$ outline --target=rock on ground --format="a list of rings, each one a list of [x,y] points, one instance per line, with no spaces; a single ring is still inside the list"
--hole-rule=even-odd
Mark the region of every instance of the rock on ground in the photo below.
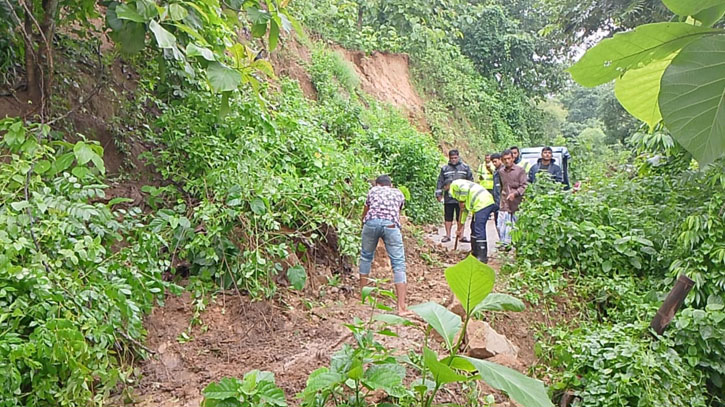
[[[519,348],[510,341],[509,339],[495,331],[488,323],[479,321],[470,321],[467,328],[468,355],[472,357],[484,359],[499,355],[506,355],[515,359],[518,356]]]

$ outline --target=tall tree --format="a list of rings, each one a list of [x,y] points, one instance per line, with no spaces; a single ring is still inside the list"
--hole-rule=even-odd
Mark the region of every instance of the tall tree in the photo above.
[[[460,28],[463,35],[459,42],[462,52],[474,62],[478,70],[485,76],[496,79],[502,85],[512,84],[525,89],[529,95],[541,95],[557,90],[563,82],[563,77],[559,63],[548,42],[535,31],[528,31],[523,28],[519,21],[511,17],[503,6],[496,4],[474,7],[471,18],[464,18]]]
[[[604,36],[609,36],[621,31],[625,31],[641,24],[669,19],[673,14],[662,4],[661,0],[540,0],[544,8],[548,9],[548,13],[551,17],[551,23],[544,31],[573,54],[581,53],[580,47],[590,45]]]

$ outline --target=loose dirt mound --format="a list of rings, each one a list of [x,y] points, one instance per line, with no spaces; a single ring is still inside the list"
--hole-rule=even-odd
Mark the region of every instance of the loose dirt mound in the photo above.
[[[136,388],[135,399],[139,406],[198,406],[202,398],[201,391],[208,383],[227,376],[240,377],[252,369],[268,370],[274,372],[278,383],[293,406],[299,404],[294,395],[304,389],[308,375],[317,368],[329,365],[331,355],[346,343],[353,343],[353,339],[343,324],[350,323],[354,317],[367,318],[371,311],[369,306],[361,304],[356,289],[357,278],[351,273],[339,274],[340,283],[335,286],[320,284],[302,294],[284,290],[276,301],[254,301],[233,293],[220,294],[201,316],[203,324],[192,328],[191,341],[183,343],[176,339],[188,328],[193,311],[192,301],[188,293],[178,297],[169,297],[164,307],[156,308],[146,322],[149,333],[146,345],[157,353],[141,365],[142,379]],[[433,301],[443,304],[451,303],[452,298],[443,276],[444,262],[456,263],[468,253],[461,251],[453,253],[430,241],[423,241],[419,234],[418,238],[406,237],[408,276],[409,304]],[[507,319],[496,321],[496,329],[507,333],[505,326],[518,325],[510,339],[523,350],[515,367],[522,371],[534,364],[532,331],[527,331],[529,316],[506,313]],[[397,328],[398,337],[377,338],[384,344],[402,354],[411,349],[420,350],[423,338],[421,330],[415,327]],[[382,242],[378,248],[373,266],[373,278],[391,278],[391,270]],[[333,268],[317,263],[310,272],[310,280],[326,280]],[[457,388],[440,396],[439,402],[465,402]],[[435,265],[427,264],[424,257]]]
[[[270,302],[250,302],[245,298],[242,302],[236,296],[217,297],[217,303],[212,305],[202,316],[204,329],[198,327],[193,330],[192,341],[187,343],[179,343],[176,338],[187,328],[192,310],[192,302],[188,295],[170,298],[166,306],[155,310],[148,321],[149,346],[157,351],[157,356],[144,364],[142,369],[144,377],[140,389],[144,395],[142,405],[153,406],[198,406],[201,400],[200,391],[209,382],[227,376],[240,377],[252,368],[274,371],[280,384],[289,396],[304,387],[306,379],[312,368],[319,365],[342,335],[342,327],[327,320]]]
[[[284,390],[290,402],[297,404],[292,397],[304,388],[309,374],[319,367],[329,365],[331,355],[345,343],[352,343],[353,339],[343,324],[351,322],[354,317],[367,318],[371,311],[369,306],[361,304],[356,289],[357,278],[348,273],[339,277],[340,282],[338,286],[318,285],[316,292],[295,293],[283,292],[277,301],[253,301],[235,294],[218,294],[215,300],[201,316],[204,325],[192,328],[191,341],[181,344],[177,339],[188,327],[193,311],[192,301],[188,293],[178,297],[168,297],[165,307],[156,308],[147,320],[148,337],[147,346],[156,352],[155,356],[141,364],[142,378],[136,390],[137,402],[143,406],[198,406],[201,399],[201,390],[210,382],[228,376],[241,377],[251,369],[274,371],[279,386]],[[408,264],[409,304],[434,300],[443,303],[450,294],[442,278],[443,270],[439,267],[427,267],[412,241],[406,243]],[[407,327],[398,329],[398,337],[383,338],[383,343],[402,352],[419,348],[423,338],[422,332],[416,328]],[[373,271],[373,278],[391,278],[392,274],[382,242],[376,254]],[[317,265],[310,272],[310,279],[319,280],[317,276],[330,274],[330,266]]]

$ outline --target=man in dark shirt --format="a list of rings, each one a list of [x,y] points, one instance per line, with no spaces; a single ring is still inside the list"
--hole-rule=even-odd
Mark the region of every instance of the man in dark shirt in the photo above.
[[[535,183],[537,173],[544,171],[548,172],[554,181],[560,183],[564,183],[563,178],[563,173],[561,167],[555,164],[555,160],[553,157],[553,151],[551,147],[544,147],[541,153],[541,157],[537,162],[530,170],[528,174],[528,183]]]
[[[437,184],[436,192],[436,196],[438,200],[444,203],[445,235],[441,241],[446,242],[451,241],[451,234],[452,224],[455,216],[459,231],[464,226],[460,221],[460,209],[458,201],[452,198],[443,188],[446,182],[451,182],[458,179],[463,179],[473,181],[473,173],[469,166],[461,161],[458,150],[453,149],[449,151],[449,162],[441,168]],[[459,241],[464,242],[469,242],[471,241],[464,237]]]
[[[397,310],[399,314],[407,314],[406,307],[406,262],[400,220],[400,211],[404,203],[405,199],[401,191],[393,187],[391,179],[388,175],[380,175],[375,182],[375,186],[369,190],[362,217],[363,226],[362,235],[362,242],[359,271],[360,277],[359,283],[361,291],[367,284],[378,241],[382,238],[392,265],[394,282],[397,298]]]

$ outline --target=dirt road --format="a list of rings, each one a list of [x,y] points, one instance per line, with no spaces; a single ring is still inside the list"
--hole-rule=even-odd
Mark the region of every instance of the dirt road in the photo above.
[[[445,236],[445,229],[444,225],[440,225],[435,233],[429,233],[428,238],[434,243],[438,243],[448,250],[452,250],[454,246],[456,229],[457,231],[457,227],[454,223],[451,233],[452,238],[450,242],[441,243],[441,239]],[[499,240],[494,221],[491,218],[487,223],[487,233],[488,251],[490,257],[496,253],[496,242]],[[470,243],[463,243],[459,241],[458,246],[458,251],[463,252],[470,252],[471,248]],[[470,228],[470,219],[464,224],[464,236],[470,239],[471,235]]]

